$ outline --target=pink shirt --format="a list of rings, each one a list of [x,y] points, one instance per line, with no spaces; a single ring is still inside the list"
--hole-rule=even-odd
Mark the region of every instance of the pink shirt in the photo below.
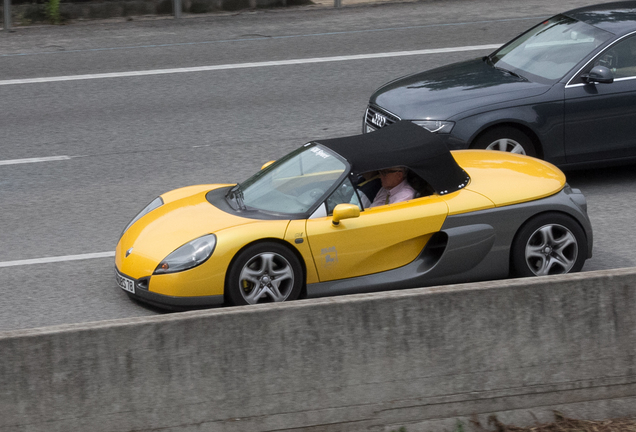
[[[409,185],[406,179],[390,190],[381,187],[370,207],[372,207],[404,201],[413,199],[416,193],[415,189]]]

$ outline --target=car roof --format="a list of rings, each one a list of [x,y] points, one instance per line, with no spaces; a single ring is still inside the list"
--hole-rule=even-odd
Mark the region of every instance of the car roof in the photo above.
[[[325,146],[342,156],[350,163],[352,172],[357,174],[399,166],[407,167],[431,185],[438,194],[445,194],[464,188],[470,180],[465,171],[459,166],[442,140],[438,135],[408,121],[400,121],[373,132],[359,135],[316,141],[315,142]]]
[[[575,9],[562,13],[565,15],[617,35],[621,35],[636,30],[636,1],[621,1],[594,5]]]

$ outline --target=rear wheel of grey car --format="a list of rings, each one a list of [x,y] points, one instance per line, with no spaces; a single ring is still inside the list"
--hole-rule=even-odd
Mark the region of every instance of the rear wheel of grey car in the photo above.
[[[531,139],[523,132],[513,127],[503,126],[488,131],[479,137],[473,144],[472,148],[480,149],[497,150],[537,157],[537,153]]]
[[[284,246],[276,243],[260,243],[251,246],[239,253],[231,265],[226,284],[226,298],[231,304],[241,305],[287,301],[298,299],[301,290],[303,281],[303,274],[301,264],[296,255]]]
[[[522,277],[562,274],[580,271],[587,257],[587,240],[584,231],[576,221],[567,215],[556,213],[546,213],[537,216],[528,221],[517,233],[513,242],[511,253],[511,262],[514,275]]]

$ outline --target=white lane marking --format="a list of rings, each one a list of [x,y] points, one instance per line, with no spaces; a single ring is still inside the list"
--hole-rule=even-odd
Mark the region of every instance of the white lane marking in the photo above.
[[[318,63],[384,58],[431,54],[496,49],[502,44],[492,44],[490,45],[483,45],[433,49],[355,55],[287,60],[217,65],[183,68],[147,70],[109,73],[63,76],[23,79],[0,80],[0,85],[9,85],[42,83],[110,78],[133,77],[181,73],[198,72],[280,66],[296,65]]]
[[[111,252],[92,253],[77,255],[72,255],[31,259],[10,261],[0,262],[0,267],[11,267],[29,265],[49,263],[62,262],[81,260],[101,258],[106,258],[115,257],[115,251],[109,251]]]
[[[53,161],[70,160],[71,157],[63,155],[61,156],[42,157],[36,158],[15,159],[11,160],[0,160],[0,165],[7,165],[22,164],[29,163],[48,162]]]

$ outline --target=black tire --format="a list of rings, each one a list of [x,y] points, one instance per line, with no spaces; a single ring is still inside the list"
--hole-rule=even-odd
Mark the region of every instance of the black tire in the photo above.
[[[536,157],[537,153],[532,141],[525,133],[513,127],[506,126],[502,126],[489,130],[477,138],[471,148],[481,149],[498,150],[521,154]]]
[[[288,301],[297,299],[300,294],[304,278],[301,263],[294,253],[281,244],[267,242],[256,244],[248,247],[237,255],[231,265],[225,287],[226,299],[230,304],[241,305]]]
[[[579,224],[572,218],[564,214],[551,212],[539,215],[531,219],[522,226],[516,235],[511,248],[511,260],[513,275],[521,277],[561,274],[576,272],[581,270],[587,257],[587,241],[585,233]]]

